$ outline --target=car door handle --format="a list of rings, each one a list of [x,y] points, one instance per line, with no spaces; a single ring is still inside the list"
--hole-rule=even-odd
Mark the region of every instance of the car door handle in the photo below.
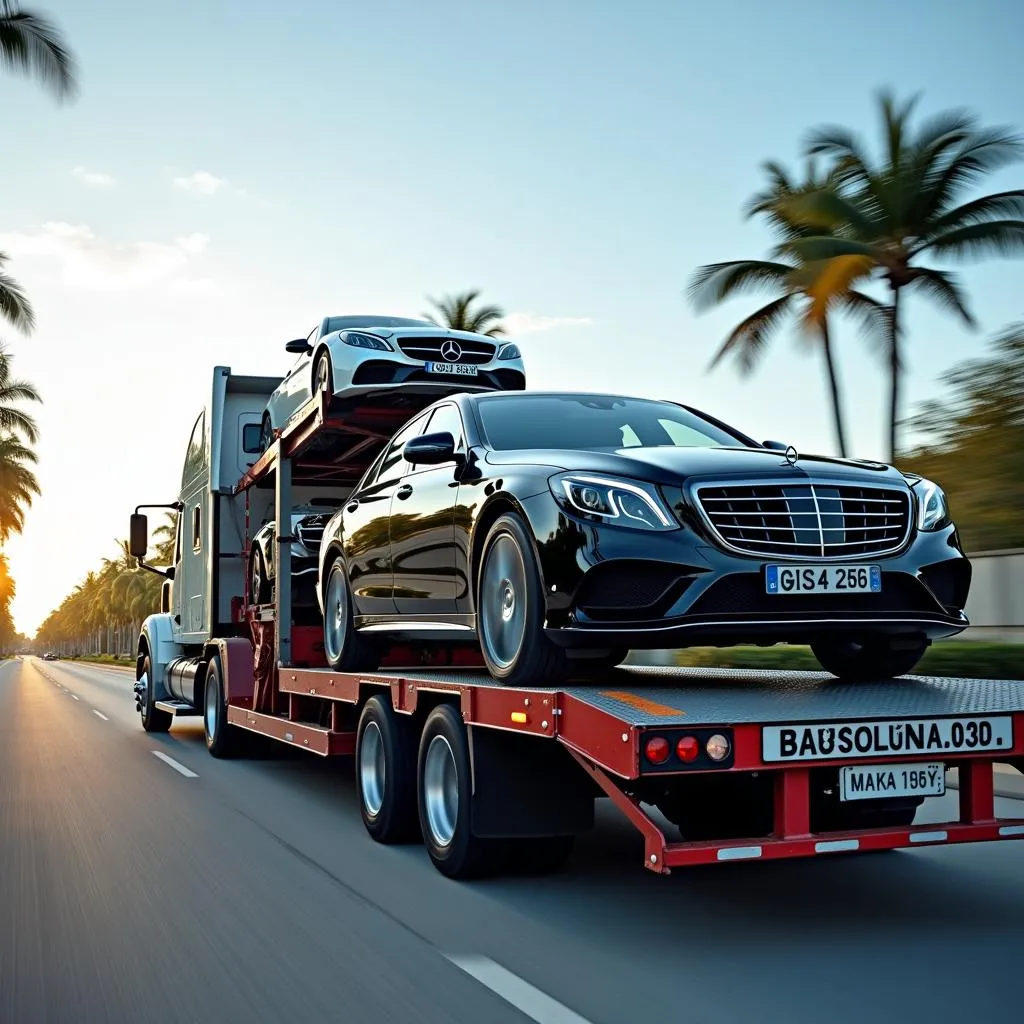
[[[413,492],[413,486],[406,484],[401,486],[396,493],[396,497],[400,500],[404,500],[411,496]]]

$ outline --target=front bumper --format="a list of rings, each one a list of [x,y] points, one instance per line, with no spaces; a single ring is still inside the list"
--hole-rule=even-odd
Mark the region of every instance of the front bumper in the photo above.
[[[759,558],[726,552],[689,526],[661,534],[583,522],[566,516],[548,495],[537,495],[524,504],[537,544],[547,603],[546,628],[551,639],[562,646],[610,645],[644,649],[748,643],[805,643],[824,636],[913,635],[934,639],[958,634],[969,624],[964,612],[971,579],[971,564],[962,551],[955,528],[914,535],[908,545],[896,555],[864,557],[859,563],[880,566],[883,586],[879,594],[781,595],[766,593],[764,565],[786,562],[784,558]]]

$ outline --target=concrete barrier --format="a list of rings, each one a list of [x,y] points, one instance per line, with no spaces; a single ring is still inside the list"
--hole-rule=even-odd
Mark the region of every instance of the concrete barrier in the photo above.
[[[965,639],[1024,641],[1024,548],[1000,551],[982,552],[970,554],[973,570],[973,579],[966,611],[972,625],[963,635]]]

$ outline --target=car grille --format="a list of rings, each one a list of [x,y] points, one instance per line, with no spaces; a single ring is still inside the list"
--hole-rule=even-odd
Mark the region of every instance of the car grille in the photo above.
[[[906,540],[910,526],[911,504],[909,491],[893,488],[818,483],[783,485],[763,484],[698,487],[695,498],[719,539],[732,549],[755,555],[803,558],[847,558],[882,554],[898,549]]]
[[[308,550],[312,552],[318,552],[323,533],[330,516],[323,514],[315,514],[304,518],[300,521],[295,530],[296,535],[301,544]]]
[[[490,362],[494,357],[496,346],[483,341],[458,339],[448,339],[441,337],[406,337],[397,339],[399,347],[403,353],[411,358],[424,361],[453,361],[463,363],[480,365]],[[461,357],[456,360],[445,360],[441,350],[445,342],[451,340],[461,349]]]

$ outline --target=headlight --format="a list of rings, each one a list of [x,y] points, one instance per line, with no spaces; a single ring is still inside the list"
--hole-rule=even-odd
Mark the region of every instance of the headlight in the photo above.
[[[948,502],[942,489],[935,483],[926,479],[920,479],[912,485],[917,501],[917,529],[924,531],[936,530],[948,524],[950,520]]]
[[[384,351],[393,351],[392,347],[384,340],[375,336],[354,332],[349,332],[341,336],[344,343],[354,347]]]
[[[512,360],[521,358],[521,353],[517,345],[513,343],[507,343],[500,347],[497,356],[497,360]]]
[[[679,528],[655,489],[650,485],[604,477],[569,473],[555,476],[549,481],[552,492],[561,506],[574,513],[593,517],[613,525],[637,529],[665,531]]]

